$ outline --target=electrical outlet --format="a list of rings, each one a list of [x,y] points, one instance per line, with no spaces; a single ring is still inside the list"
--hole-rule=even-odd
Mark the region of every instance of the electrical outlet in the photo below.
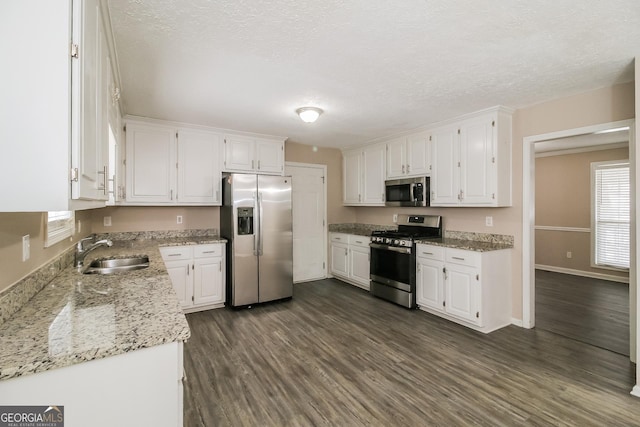
[[[569,251],[566,253],[566,257],[569,259],[573,258],[572,257],[572,253],[573,252]]]
[[[81,233],[82,229],[82,223],[79,219],[77,222],[77,228],[76,233]]]
[[[182,215],[178,215],[177,218],[177,224],[182,224],[183,222],[183,217]]]
[[[489,227],[493,226],[493,217],[491,216],[486,216],[485,221],[486,226],[490,226]]]
[[[109,227],[112,226],[112,221],[111,216],[107,216],[103,217],[103,224],[105,227]]]
[[[30,257],[30,235],[26,234],[28,235],[23,236],[22,239],[22,262],[27,261]]]
[[[397,223],[398,219],[398,214],[393,214],[393,222],[396,223]]]

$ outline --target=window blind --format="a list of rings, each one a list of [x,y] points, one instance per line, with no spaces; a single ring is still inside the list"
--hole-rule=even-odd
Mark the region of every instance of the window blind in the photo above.
[[[594,241],[595,245],[594,262],[596,266],[610,267],[622,269],[628,269],[630,260],[630,193],[629,166],[628,162],[605,162],[594,164],[594,220],[595,232]]]
[[[45,247],[48,247],[67,238],[72,236],[75,230],[75,216],[73,211],[56,211],[47,213]]]

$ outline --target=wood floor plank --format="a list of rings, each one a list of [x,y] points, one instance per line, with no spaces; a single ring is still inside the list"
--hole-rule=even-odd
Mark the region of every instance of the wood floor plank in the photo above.
[[[536,328],[542,329],[597,346],[628,356],[630,352],[629,341],[629,291],[628,284],[540,270],[536,270]]]
[[[624,356],[544,331],[510,327],[485,335],[420,311],[411,311],[373,297],[368,293],[334,279],[294,285],[294,299],[288,302],[257,306],[248,310],[218,309],[187,315],[193,336],[185,346],[185,426],[431,426],[476,425],[480,426],[549,425],[587,426],[596,425],[640,425],[640,400],[629,395],[634,382],[634,365]]]

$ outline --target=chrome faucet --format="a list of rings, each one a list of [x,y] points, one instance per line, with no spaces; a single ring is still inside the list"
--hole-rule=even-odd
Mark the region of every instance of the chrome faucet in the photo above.
[[[113,244],[112,240],[105,239],[97,241],[89,246],[85,248],[84,246],[84,242],[90,241],[94,240],[96,236],[92,234],[92,236],[79,240],[76,245],[76,249],[74,259],[74,266],[79,267],[83,266],[84,260],[87,254],[92,251],[98,247],[103,246],[111,247]]]

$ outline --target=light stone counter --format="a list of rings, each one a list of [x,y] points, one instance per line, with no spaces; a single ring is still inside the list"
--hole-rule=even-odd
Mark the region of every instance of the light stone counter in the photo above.
[[[190,337],[189,326],[179,304],[160,254],[159,247],[190,244],[223,243],[227,241],[216,236],[195,236],[161,239],[145,239],[138,235],[136,240],[114,240],[114,247],[97,249],[87,255],[85,266],[97,258],[116,258],[134,255],[149,255],[149,268],[110,275],[83,275],[80,270],[71,266],[65,268],[24,305],[0,325],[0,380],[12,378],[124,353],[169,342],[184,341]]]
[[[452,248],[480,252],[486,252],[513,248],[513,244],[501,242],[470,240],[465,240],[445,237],[440,239],[417,239],[415,243]]]

